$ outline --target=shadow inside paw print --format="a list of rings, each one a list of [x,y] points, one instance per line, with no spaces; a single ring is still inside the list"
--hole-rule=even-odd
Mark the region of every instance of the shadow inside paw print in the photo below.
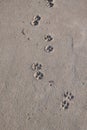
[[[46,0],[49,2],[53,2],[53,0]]]
[[[25,32],[24,27],[21,32],[24,36],[25,34]]]

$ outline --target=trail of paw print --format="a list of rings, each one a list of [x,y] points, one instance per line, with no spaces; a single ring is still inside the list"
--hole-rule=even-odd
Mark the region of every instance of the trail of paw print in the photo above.
[[[41,72],[42,66],[43,65],[37,62],[35,63],[33,63],[32,66],[31,66],[33,71],[35,71],[33,76],[34,76],[35,79],[39,80],[43,79],[44,74]]]
[[[47,4],[47,8],[48,7],[50,8],[54,6],[54,4],[53,0],[46,0]]]
[[[44,47],[44,51],[47,53],[49,53],[53,51],[54,49],[52,45],[47,45]],[[48,34],[49,35],[45,35],[44,38],[46,42],[50,42],[54,39],[53,38],[52,36]]]
[[[40,20],[41,20],[41,18],[38,14],[37,16],[34,16],[32,21],[29,23],[33,26],[37,26],[38,25]]]
[[[64,110],[69,108],[70,102],[74,97],[71,92],[67,92],[69,91],[65,92],[63,96],[63,100],[61,104],[62,109]]]

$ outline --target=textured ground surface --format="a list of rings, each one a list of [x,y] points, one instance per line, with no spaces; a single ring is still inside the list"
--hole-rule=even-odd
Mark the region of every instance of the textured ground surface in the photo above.
[[[87,0],[54,0],[54,6],[50,8],[46,6],[46,0],[0,0],[0,130],[87,130]],[[41,80],[37,80],[34,76],[34,72],[31,67],[34,62],[38,62],[42,65],[42,69],[40,70],[43,74],[43,78]],[[39,15],[41,18],[37,26],[32,26],[31,22],[34,16]],[[67,91],[71,92],[74,97],[72,100],[69,100],[64,97],[64,93]],[[66,110],[61,107],[63,100],[69,101],[69,106]],[[54,49],[52,51],[47,53],[44,49],[47,45],[51,45]],[[44,39],[44,36],[49,34],[53,37],[52,41],[48,42]],[[50,85],[49,81],[52,81],[52,84]]]

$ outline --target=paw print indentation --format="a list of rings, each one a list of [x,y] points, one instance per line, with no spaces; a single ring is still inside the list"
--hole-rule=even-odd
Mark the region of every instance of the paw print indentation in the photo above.
[[[47,4],[47,8],[48,7],[50,8],[54,6],[54,4],[53,0],[46,0]]]
[[[29,23],[33,26],[34,26],[38,25],[40,20],[41,20],[41,18],[38,14],[37,16],[34,16],[32,21]]]
[[[44,49],[45,52],[48,53],[52,52],[54,50],[53,46],[49,45],[47,45]]]
[[[53,40],[53,37],[52,36],[48,34],[49,35],[44,36],[45,41],[49,42]]]
[[[37,69],[37,71],[42,69],[42,64],[41,64],[37,62],[35,63],[33,63],[32,66],[31,66],[33,71],[36,71]]]
[[[68,91],[64,93],[64,98],[65,98],[70,101],[74,98],[74,97],[71,92],[68,92]]]
[[[71,101],[74,97],[72,93],[68,91],[66,91],[65,93],[64,91],[63,100],[61,104],[61,106],[63,110],[68,109],[71,102]]]
[[[69,108],[69,102],[65,100],[63,101],[62,102],[62,107],[64,110]]]
[[[38,71],[34,73],[34,77],[38,80],[39,80],[43,79],[43,75],[44,76],[42,72],[40,71]]]

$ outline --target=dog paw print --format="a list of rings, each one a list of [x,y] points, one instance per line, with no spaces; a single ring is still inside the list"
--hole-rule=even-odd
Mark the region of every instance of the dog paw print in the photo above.
[[[72,93],[67,91],[66,91],[63,96],[63,100],[61,106],[63,110],[68,109],[71,101],[74,97]]]
[[[64,109],[64,110],[69,108],[69,102],[65,100],[61,102],[63,103],[61,105],[62,109]]]
[[[49,35],[44,36],[45,41],[49,42],[53,40],[53,37],[52,36],[48,34]]]
[[[42,69],[42,64],[41,64],[37,62],[38,63],[33,63],[32,66],[31,66],[33,71],[37,71]]]
[[[41,64],[37,62],[35,64],[34,62],[31,66],[32,70],[34,71],[34,75],[33,75],[35,79],[39,80],[43,79],[44,74],[41,72],[42,68],[42,64]]]
[[[54,50],[53,46],[49,45],[47,45],[44,49],[45,52],[48,53],[52,52]]]
[[[48,6],[49,8],[54,6],[53,0],[46,0],[47,4],[47,8]]]
[[[65,98],[70,101],[71,101],[74,97],[72,93],[67,91],[67,92],[64,93],[64,98]]]
[[[38,80],[44,79],[43,78],[43,73],[40,71],[38,71],[34,73],[34,77]]]
[[[55,87],[55,84],[53,80],[50,80],[49,83],[50,88],[51,87]]]
[[[34,20],[39,21],[41,20],[41,18],[38,14],[37,16],[34,16]]]
[[[38,14],[37,16],[34,16],[32,21],[29,23],[33,26],[34,26],[38,25],[40,20],[41,20],[41,18]]]

